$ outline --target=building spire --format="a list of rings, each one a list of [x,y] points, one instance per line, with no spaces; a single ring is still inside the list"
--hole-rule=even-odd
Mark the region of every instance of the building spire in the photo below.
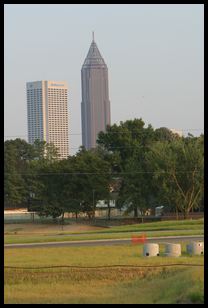
[[[88,52],[87,57],[85,59],[83,66],[85,67],[90,65],[91,67],[94,66],[100,66],[98,67],[105,66],[106,68],[106,65],[103,58],[102,57],[94,40],[94,31],[92,31],[92,40],[89,51]]]

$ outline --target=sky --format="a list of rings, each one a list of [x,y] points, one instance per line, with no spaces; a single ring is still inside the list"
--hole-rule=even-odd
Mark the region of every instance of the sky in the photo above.
[[[95,41],[108,67],[109,89],[109,95],[111,106],[111,124],[137,118],[142,118],[146,125],[151,124],[154,128],[165,127],[183,130],[184,134],[191,133],[196,136],[203,133],[204,122],[204,4],[84,4],[4,4],[4,132],[5,140],[19,138],[27,140],[27,119],[26,82],[41,80],[67,81],[68,85],[69,136],[70,154],[74,156],[82,142],[81,135],[81,68],[89,49],[92,39],[92,31],[94,31]]]

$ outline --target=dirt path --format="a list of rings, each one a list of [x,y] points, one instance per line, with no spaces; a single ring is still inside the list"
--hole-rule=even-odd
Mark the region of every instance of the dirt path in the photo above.
[[[50,233],[61,232],[77,232],[82,231],[101,230],[105,228],[100,227],[85,225],[80,224],[64,225],[65,226],[59,225],[40,224],[36,224],[28,223],[29,224],[23,223],[25,224],[5,224],[4,227],[4,233],[6,234],[10,233],[27,234],[31,233],[36,234]]]

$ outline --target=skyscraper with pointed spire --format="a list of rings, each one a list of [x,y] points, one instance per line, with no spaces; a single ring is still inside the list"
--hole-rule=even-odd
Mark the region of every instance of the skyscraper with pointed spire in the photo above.
[[[109,99],[108,78],[108,70],[107,66],[104,61],[94,40],[94,31],[91,45],[81,70],[82,96],[81,110],[82,116],[82,143],[85,148],[88,149],[95,147],[98,134],[101,131],[106,131],[106,126],[110,124],[110,103]]]

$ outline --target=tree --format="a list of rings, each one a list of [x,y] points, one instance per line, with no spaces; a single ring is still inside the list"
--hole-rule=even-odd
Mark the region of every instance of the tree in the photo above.
[[[27,171],[28,166],[28,162],[32,159],[32,146],[28,144],[25,140],[16,139],[14,140],[9,140],[5,141],[4,146],[4,194],[5,206],[14,207],[18,207],[24,205],[26,201],[26,185],[24,175]]]
[[[53,208],[59,208],[60,212],[55,211],[56,215],[61,214],[63,220],[65,212],[74,212],[77,218],[78,212],[86,212],[89,218],[94,217],[94,214],[97,200],[104,198],[109,194],[109,186],[110,168],[109,164],[100,157],[97,151],[91,150],[87,151],[81,148],[79,152],[76,156],[70,157],[67,159],[55,162],[51,162],[51,164],[44,165],[40,171],[43,175],[41,181],[44,189],[42,193],[44,205],[41,211],[43,215],[49,215],[49,212],[54,213]]]
[[[122,183],[121,188],[119,193],[118,204],[122,207],[123,205],[126,206],[127,212],[134,211],[134,217],[138,217],[138,210],[139,210],[143,221],[143,216],[146,210],[154,205],[155,199],[155,193],[154,189],[152,173],[149,172],[145,157],[147,149],[140,149],[140,151],[136,152],[126,165],[125,170],[122,176]]]
[[[53,202],[52,204],[44,204],[44,205],[38,212],[39,216],[48,217],[52,217],[55,223],[57,220],[57,218],[63,214],[63,211],[61,207]]]
[[[176,211],[180,211],[183,212],[184,218],[187,218],[189,213],[193,208],[197,208],[203,196],[203,190],[204,180],[203,176],[204,164],[203,141],[203,136],[197,138],[189,135],[188,137],[175,140],[169,143],[165,142],[156,142],[151,147],[151,151],[148,155],[149,163],[156,170],[154,177],[155,181],[158,181],[158,187],[165,197],[170,202],[174,204]]]
[[[53,143],[47,143],[46,141],[42,141],[38,139],[37,138],[34,142],[33,147],[33,151],[34,159],[37,160],[41,160],[54,161],[58,160],[60,155],[59,156],[58,150],[54,145]]]
[[[58,150],[53,144],[49,144],[45,141],[37,140],[31,145],[32,149],[32,158],[28,165],[27,169],[27,173],[22,177],[24,177],[27,189],[27,193],[28,207],[29,209],[34,211],[43,210],[44,206],[43,202],[45,195],[45,188],[44,183],[42,180],[43,173],[42,175],[41,173],[44,169],[46,173],[50,168],[51,164],[57,163],[59,157]],[[49,211],[50,207],[46,210]],[[57,211],[53,212],[57,214]]]
[[[121,183],[117,202],[117,206],[121,208],[124,204],[127,208],[127,212],[134,211],[134,216],[138,217],[138,210],[139,208],[142,214],[146,208],[150,206],[153,195],[150,191],[151,183],[151,176],[147,172],[147,168],[145,160],[145,154],[148,150],[150,145],[156,137],[155,136],[154,130],[150,124],[145,129],[145,122],[141,119],[136,119],[132,120],[129,120],[125,122],[120,122],[119,127],[115,124],[108,127],[106,132],[101,132],[98,137],[97,144],[117,156],[117,173],[115,176],[120,184]]]
[[[120,158],[120,163],[121,171],[125,165],[129,158],[133,156],[134,153],[137,149],[147,145],[154,137],[154,130],[150,124],[147,128],[143,127],[146,125],[142,119],[135,119],[133,120],[128,120],[125,122],[120,122],[120,125],[116,125],[108,126],[106,132],[99,132],[97,143],[104,148],[110,152],[119,154]]]
[[[82,150],[77,154],[76,159],[76,165],[75,169],[77,174],[77,178],[79,189],[79,198],[81,201],[81,211],[86,212],[89,218],[93,218],[95,213],[96,205],[98,200],[104,200],[108,198],[110,193],[109,188],[111,177],[111,167],[109,162],[105,161],[98,151],[94,149],[88,151]]]
[[[10,206],[19,207],[27,205],[28,201],[31,199],[31,195],[35,195],[37,199],[41,187],[41,184],[37,176],[38,171],[42,164],[46,164],[49,162],[56,161],[58,158],[57,150],[54,146],[43,141],[36,140],[34,144],[32,145],[28,143],[24,140],[18,138],[14,140],[9,140],[5,141],[4,146],[4,164],[5,168],[4,179],[4,194],[5,206]]]
[[[158,141],[168,141],[170,142],[174,140],[182,138],[178,135],[179,134],[174,133],[169,129],[165,127],[161,127],[157,129],[156,128],[154,133],[155,135],[155,140]]]

